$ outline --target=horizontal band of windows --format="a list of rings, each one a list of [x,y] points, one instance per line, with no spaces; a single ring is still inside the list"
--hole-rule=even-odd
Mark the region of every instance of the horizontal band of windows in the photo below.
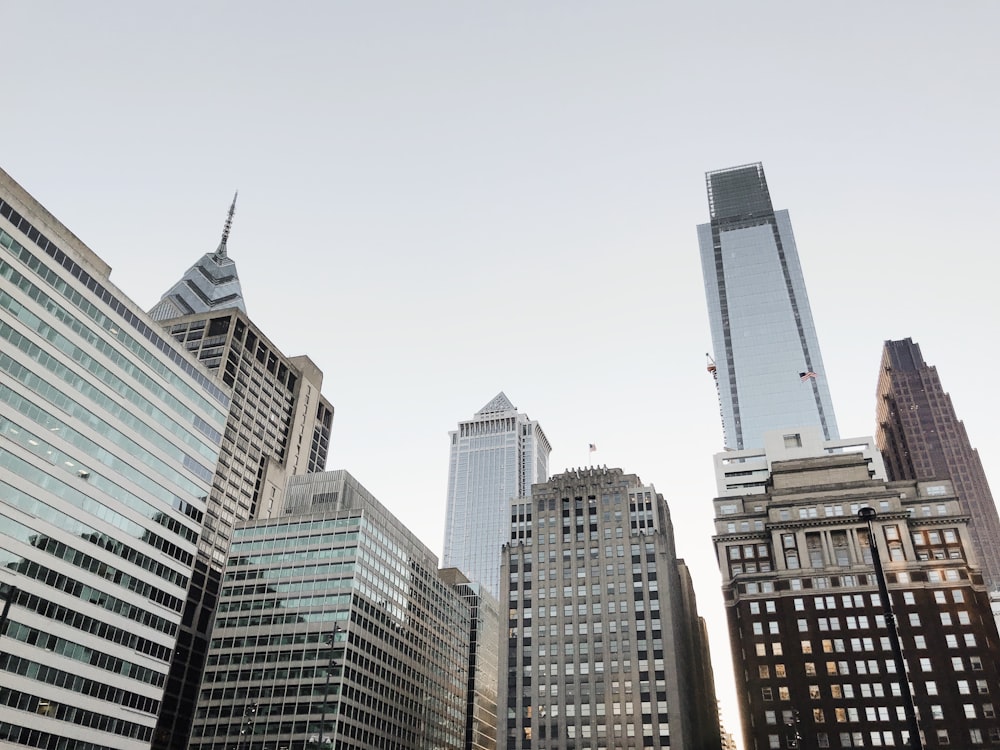
[[[22,290],[27,297],[44,309],[46,313],[66,326],[90,347],[103,355],[115,365],[113,370],[106,369],[70,339],[55,332],[47,318],[40,317],[6,292],[0,294],[0,304],[28,327],[42,335],[107,384],[117,393],[125,395],[131,402],[163,424],[186,443],[207,458],[213,458],[214,449],[198,440],[170,415],[161,411],[118,374],[129,375],[139,388],[165,402],[186,423],[195,424],[201,417],[193,410],[102,337],[96,334],[29,280],[5,262],[0,261],[0,276],[9,279],[13,286]],[[200,433],[207,427],[213,434],[216,448],[221,439],[221,434],[202,419],[202,425],[197,425]]]
[[[123,659],[48,633],[10,619],[5,632],[8,637],[98,668],[158,687],[163,687],[167,674]]]
[[[75,535],[179,588],[186,588],[188,583],[187,573],[194,560],[193,554],[119,515],[96,501],[16,456],[6,452],[0,455],[0,466],[10,470],[14,476],[50,493],[71,505],[109,522],[130,537],[148,544],[174,559],[187,568],[183,573],[123,543],[114,537],[80,521],[65,512],[5,483],[0,482],[0,495],[11,505],[34,517]],[[106,516],[118,516],[109,520]]]
[[[155,716],[159,709],[159,701],[149,697],[46,665],[9,654],[0,654],[0,670],[27,677],[30,679],[92,697],[141,712]]]
[[[34,227],[6,202],[0,199],[0,213],[58,263],[92,291],[124,319],[129,324],[196,382],[224,408],[229,407],[229,396],[176,350],[152,328],[139,318],[120,300],[95,280],[81,267]],[[0,243],[5,247],[15,246],[23,263],[27,261],[23,255],[38,263],[37,259],[5,232],[0,231]]]
[[[47,432],[58,432],[62,440],[81,450],[95,462],[114,469],[118,475],[129,480],[162,501],[163,505],[153,504],[127,490],[91,467],[77,464],[70,472],[125,505],[191,543],[196,543],[200,532],[199,528],[188,526],[172,515],[164,513],[164,505],[180,511],[200,524],[204,513],[120,459],[96,442],[81,434],[68,423],[54,416],[24,396],[0,384],[0,402],[10,407]],[[39,455],[44,455],[49,460],[61,461],[64,467],[71,458],[37,436],[27,437],[14,434],[14,430],[26,429],[20,424],[8,422],[5,430],[8,438]],[[37,445],[30,443],[33,438]]]
[[[85,615],[74,609],[57,604],[31,592],[18,589],[13,605],[77,630],[125,647],[165,663],[170,661],[172,649],[160,643],[144,638],[129,630],[116,627],[96,618]]]
[[[182,573],[83,523],[61,511],[4,482],[0,482],[0,496],[7,504],[92,544],[127,562],[151,573],[165,582],[181,589],[187,588],[188,580],[187,571]],[[78,567],[90,570],[123,587],[159,602],[169,609],[180,611],[181,599],[162,592],[146,581],[139,582],[137,578],[82,551],[46,536],[39,530],[0,515],[0,528],[11,537],[63,559],[71,561]],[[7,452],[0,456],[0,467],[9,468],[20,463],[27,477],[15,476],[30,480],[37,469],[20,461]],[[191,565],[194,561],[194,555],[188,555]],[[56,483],[48,481],[46,489]],[[177,602],[177,607],[168,603]]]
[[[138,623],[174,637],[178,627],[176,623],[126,601],[117,598],[31,560],[19,556],[0,546],[0,565],[11,571],[71,595]]]
[[[200,498],[206,496],[206,486],[193,481],[154,454],[144,448],[79,403],[75,398],[64,393],[48,381],[6,354],[0,354],[0,368],[36,395],[83,423],[100,429],[102,436],[114,444],[125,449],[128,454],[136,458],[156,473],[175,484],[193,497]],[[81,379],[68,383],[74,391],[79,392],[87,385]],[[112,415],[123,410],[104,396],[104,401],[109,405]],[[183,453],[171,447],[171,451],[176,452],[178,460],[183,460]],[[10,331],[9,327],[0,324],[0,339],[5,329]],[[36,353],[51,361],[49,355],[44,355],[36,348]],[[139,423],[139,433],[144,434],[148,433]]]
[[[142,434],[167,455],[173,456],[203,480],[210,481],[213,476],[213,471],[158,433],[150,429],[148,424],[62,362],[47,350],[43,349],[27,337],[4,322],[0,324],[0,337],[9,342],[28,357],[83,396],[112,414],[122,423]],[[91,368],[107,373],[106,368],[96,365],[87,353],[70,344],[66,355],[75,359],[89,360]],[[159,424],[182,430],[187,429],[169,419],[158,419],[165,414],[152,407],[153,414],[148,414]],[[56,346],[65,339],[57,335],[48,336]],[[211,450],[211,458],[213,465],[217,457],[217,451]],[[134,395],[134,391],[126,388],[124,396]],[[110,388],[115,388],[114,384],[104,382]],[[103,380],[100,373],[90,372]]]

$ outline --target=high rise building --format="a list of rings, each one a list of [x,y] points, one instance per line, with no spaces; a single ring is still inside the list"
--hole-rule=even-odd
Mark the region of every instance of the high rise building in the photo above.
[[[838,433],[827,380],[788,212],[773,208],[761,163],[708,172],[706,176],[711,222],[697,227],[715,357],[709,367],[716,379],[723,422],[725,447],[732,449],[760,448],[765,432],[817,425],[827,440],[837,439]]]
[[[1000,589],[1000,518],[978,452],[972,446],[964,425],[957,417],[950,397],[943,389],[936,368],[925,363],[918,345],[907,339],[885,342],[877,388],[877,445],[882,452],[890,480],[922,480],[950,478],[955,491],[969,515],[969,532],[987,583],[993,589]]]
[[[706,633],[697,612],[686,566],[677,558],[668,506],[654,487],[619,469],[589,468],[565,472],[533,487],[531,496],[517,499],[509,506],[508,541],[503,550],[503,600],[509,606],[500,655],[500,715],[503,719],[497,745],[503,750],[562,750],[590,748],[684,748],[688,750],[718,750],[722,743]]]
[[[281,515],[238,524],[229,558],[190,749],[197,750],[335,748],[339,750],[463,750],[471,610],[465,598],[438,575],[436,557],[347,472],[334,471],[291,478]]]
[[[980,568],[976,564],[964,512],[949,480],[886,482],[879,455],[869,439],[857,441],[864,451],[829,450],[817,428],[800,434],[801,441],[769,441],[767,485],[764,492],[745,492],[721,482],[715,503],[716,545],[729,626],[744,738],[748,750],[800,747],[836,748],[910,746],[905,677],[897,669],[888,619],[879,594],[872,544],[879,551],[925,748],[1000,746],[1000,723],[996,714],[1000,643]],[[862,508],[875,510],[874,537],[858,514]]]
[[[444,568],[439,573],[441,578],[467,602],[471,612],[466,698],[464,750],[497,750],[497,725],[498,648],[500,640],[499,619],[499,603],[479,584],[471,582],[456,568]]]
[[[5,591],[0,627],[0,745],[52,748],[142,750],[150,746],[184,612],[185,600],[230,403],[229,389],[213,381],[179,345],[109,281],[110,268],[5,173],[0,171],[0,508],[0,584]]]
[[[450,432],[450,454],[443,566],[459,568],[471,581],[482,583],[495,598],[499,595],[501,546],[508,540],[508,516],[510,500],[530,494],[532,484],[546,481],[551,447],[540,425],[516,409],[502,391],[481,409],[471,420],[460,422],[457,430]]]
[[[234,207],[230,207],[219,249],[199,260],[151,311],[169,335],[208,369],[219,385],[233,392],[210,496],[177,650],[173,659],[153,750],[185,750],[208,647],[208,640],[234,523],[252,518],[272,516],[281,505],[288,476],[325,470],[334,409],[321,392],[323,373],[307,356],[286,357],[247,316],[233,260],[227,256],[227,247]]]

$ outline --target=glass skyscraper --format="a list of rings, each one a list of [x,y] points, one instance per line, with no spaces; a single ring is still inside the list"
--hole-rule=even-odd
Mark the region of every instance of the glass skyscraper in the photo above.
[[[418,750],[429,748],[460,750],[464,747],[472,608],[455,586],[439,577],[437,557],[346,471],[334,471],[291,477],[281,516],[238,523],[233,539],[190,746],[191,750]],[[496,643],[496,625],[489,634]]]
[[[186,351],[108,281],[110,268],[10,178],[0,170],[0,591],[0,745],[7,747],[148,750],[163,699],[170,660],[175,651],[212,480],[230,404],[229,391],[211,379]]]
[[[827,380],[788,213],[773,208],[761,163],[710,172],[706,175],[711,221],[697,228],[711,326],[715,365],[726,447],[736,449],[763,447],[764,432],[818,425],[827,441],[839,438]]]
[[[471,581],[483,584],[495,598],[499,593],[500,559],[502,545],[509,539],[508,516],[511,499],[530,495],[531,484],[546,481],[548,473],[548,459],[551,447],[539,424],[518,411],[502,391],[469,421],[461,422],[458,429],[450,433],[450,454],[446,524],[443,558],[443,567],[458,567]]]

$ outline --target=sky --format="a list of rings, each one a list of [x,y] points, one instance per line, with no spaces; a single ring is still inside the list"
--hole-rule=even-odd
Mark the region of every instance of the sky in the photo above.
[[[705,365],[711,346],[695,227],[708,221],[705,171],[763,161],[775,208],[790,212],[842,437],[874,434],[875,386],[883,341],[911,336],[938,370],[994,485],[1000,488],[1000,408],[990,386],[1000,362],[993,331],[1000,317],[997,287],[997,176],[1000,172],[1000,4],[993,2],[704,3],[628,2],[240,2],[0,2],[4,72],[0,165],[113,268],[111,280],[146,310],[203,254],[215,250],[234,190],[240,195],[228,248],[239,270],[249,316],[286,355],[306,354],[325,372],[323,391],[336,407],[329,469],[346,468],[440,556],[447,480],[448,433],[502,391],[547,432],[553,473],[592,462],[634,472],[664,495],[671,508],[680,553],[689,564],[713,641],[713,662],[726,725],[738,729],[731,660],[712,541],[713,455],[723,447],[716,392]]]

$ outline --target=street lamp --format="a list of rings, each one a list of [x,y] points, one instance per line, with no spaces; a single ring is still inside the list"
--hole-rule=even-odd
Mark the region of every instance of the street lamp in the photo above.
[[[333,656],[333,649],[336,639],[337,634],[343,631],[339,624],[336,624],[334,630],[327,635],[326,642],[330,648],[330,652],[325,686],[323,707],[321,712],[321,716],[319,736],[319,745],[321,748],[324,744],[324,739],[326,712],[329,695],[330,683],[332,672],[336,662]],[[337,720],[335,717],[335,724]]]
[[[873,525],[878,513],[872,507],[862,507],[858,513],[859,518],[867,523],[869,534],[869,541],[872,557],[872,562],[878,585],[881,602],[887,625],[888,633],[897,673],[901,676],[903,687],[904,708],[910,735],[910,747],[914,750],[923,750],[912,692],[901,647],[895,618],[887,587]]]

